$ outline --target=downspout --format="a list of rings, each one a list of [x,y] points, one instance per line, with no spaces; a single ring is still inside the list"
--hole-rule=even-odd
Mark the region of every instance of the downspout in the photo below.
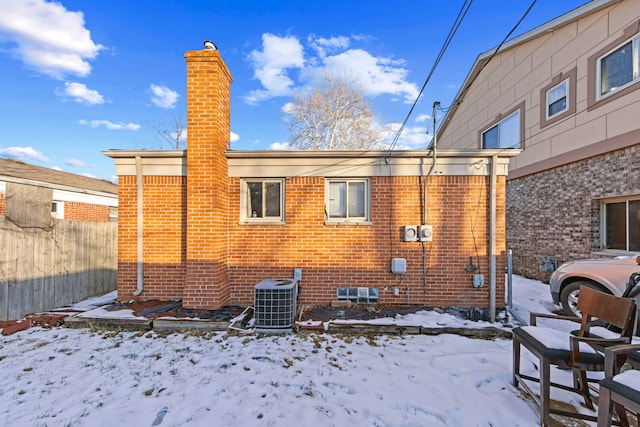
[[[496,217],[497,201],[496,203],[497,191],[497,155],[493,155],[491,164],[490,201],[490,227],[489,234],[490,238],[489,245],[489,273],[490,277],[489,300],[489,315],[491,323],[495,322],[496,312],[496,224],[497,222]]]
[[[141,156],[136,156],[135,159],[136,174],[137,194],[137,288],[133,295],[138,296],[144,291],[144,273],[143,228],[143,180]]]

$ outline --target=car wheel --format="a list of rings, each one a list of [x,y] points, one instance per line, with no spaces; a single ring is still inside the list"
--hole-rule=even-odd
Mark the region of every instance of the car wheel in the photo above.
[[[577,317],[581,317],[581,313],[577,309],[577,304],[580,286],[585,286],[602,292],[611,293],[601,286],[593,282],[585,281],[577,281],[569,284],[562,289],[560,300],[563,311],[567,315]]]

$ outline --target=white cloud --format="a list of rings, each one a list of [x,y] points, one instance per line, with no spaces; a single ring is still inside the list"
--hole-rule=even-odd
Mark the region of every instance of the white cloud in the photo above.
[[[287,74],[288,70],[301,69],[304,65],[303,46],[297,38],[292,36],[280,37],[266,32],[262,37],[262,51],[255,50],[250,53],[249,58],[254,68],[254,77],[260,81],[264,89],[251,91],[245,98],[246,103],[253,104],[277,96],[285,96],[290,94],[295,84],[294,80]]]
[[[269,149],[272,150],[290,150],[290,146],[289,143],[281,143],[278,142],[270,144]]]
[[[402,96],[405,102],[410,103],[415,100],[419,92],[415,84],[406,80],[408,72],[403,66],[404,62],[382,57],[376,57],[361,49],[351,49],[333,56],[329,56],[324,59],[324,67],[320,71],[325,74],[346,76],[355,80],[362,89],[365,95],[374,96],[385,94]]]
[[[65,164],[75,167],[83,167],[87,166],[87,163],[82,160],[78,159],[70,158],[65,161]]]
[[[431,116],[427,114],[420,114],[415,118],[415,122],[420,123],[424,123],[429,121],[430,119],[431,121]]]
[[[419,92],[417,86],[407,80],[408,73],[404,61],[382,56],[375,56],[366,50],[350,47],[353,42],[366,42],[366,37],[362,36],[345,37],[341,36],[327,38],[311,35],[307,40],[309,49],[306,51],[299,39],[293,36],[280,37],[266,32],[262,38],[262,49],[252,51],[249,57],[251,64],[254,68],[254,76],[262,83],[262,88],[251,91],[245,98],[245,103],[254,104],[277,96],[289,96],[294,89],[303,92],[310,87],[317,86],[323,75],[335,75],[353,80],[360,86],[366,96],[390,95],[401,99],[408,104],[414,102]]]
[[[0,13],[0,43],[8,45],[10,52],[27,66],[52,77],[61,79],[68,74],[80,76],[87,76],[92,70],[88,60],[95,58],[104,47],[91,39],[90,31],[85,28],[83,12],[74,12],[66,10],[60,3],[48,2],[44,0],[2,0],[2,13]]]
[[[165,86],[161,86],[153,84],[151,84],[150,89],[153,95],[151,101],[157,106],[163,108],[174,108],[180,95],[175,91],[172,90]]]
[[[422,150],[427,148],[432,138],[428,128],[424,126],[405,126],[393,149],[398,150]],[[396,136],[397,132],[401,125],[400,123],[393,123],[387,125],[385,129],[385,139],[388,141],[386,145],[388,147]]]
[[[9,158],[23,160],[34,160],[42,162],[47,162],[50,160],[41,153],[41,152],[36,150],[31,147],[9,147],[7,148],[0,148],[0,155]]]
[[[315,35],[311,35],[307,38],[311,47],[315,49],[319,56],[325,57],[328,51],[337,51],[348,48],[350,45],[350,38],[345,36],[326,38],[320,37],[316,37]]]
[[[65,86],[63,90],[56,90],[57,96],[70,97],[77,103],[89,105],[98,105],[104,103],[104,98],[98,91],[90,89],[84,84],[73,82],[65,82]]]
[[[241,137],[237,134],[233,132],[230,132],[230,142],[235,142],[239,140],[240,138]]]
[[[117,123],[106,120],[89,120],[91,121],[83,120],[79,120],[79,124],[95,128],[103,126],[110,130],[130,130],[135,131],[141,128],[140,124],[117,122]]]

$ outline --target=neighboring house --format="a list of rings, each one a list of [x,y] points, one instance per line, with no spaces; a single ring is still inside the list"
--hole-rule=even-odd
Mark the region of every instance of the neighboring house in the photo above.
[[[380,304],[414,304],[482,309],[491,317],[505,305],[505,174],[514,151],[476,150],[414,151],[235,151],[229,149],[231,75],[217,50],[187,51],[187,85],[188,149],[183,151],[111,150],[104,153],[114,159],[119,180],[118,296],[120,300],[182,300],[184,307],[216,309],[225,305],[252,305],[255,285],[265,279],[301,277],[300,304],[328,304],[335,300]]]
[[[20,161],[0,157],[0,215],[5,215],[6,199],[6,194],[11,192],[12,185],[16,188],[24,186],[46,189],[51,201],[51,217],[58,219],[78,220],[87,221],[117,221],[117,210],[118,206],[117,191],[117,185],[106,181],[28,164]]]
[[[577,258],[634,254],[640,251],[640,2],[633,0],[594,0],[579,8],[509,41],[500,47],[480,54],[438,131],[438,147],[449,149],[479,148],[504,150],[521,149],[522,153],[510,162],[507,186],[507,247],[513,251],[514,273],[545,280],[553,264]]]
[[[77,302],[92,296],[104,294],[116,289],[117,246],[117,186],[113,183],[36,166],[9,159],[0,159],[0,320],[17,320],[28,314],[45,311]]]

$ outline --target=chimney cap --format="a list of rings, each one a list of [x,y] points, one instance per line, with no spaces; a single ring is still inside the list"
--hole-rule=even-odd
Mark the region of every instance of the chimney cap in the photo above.
[[[217,50],[217,46],[213,42],[209,40],[205,40],[204,43],[204,49],[211,50]]]

